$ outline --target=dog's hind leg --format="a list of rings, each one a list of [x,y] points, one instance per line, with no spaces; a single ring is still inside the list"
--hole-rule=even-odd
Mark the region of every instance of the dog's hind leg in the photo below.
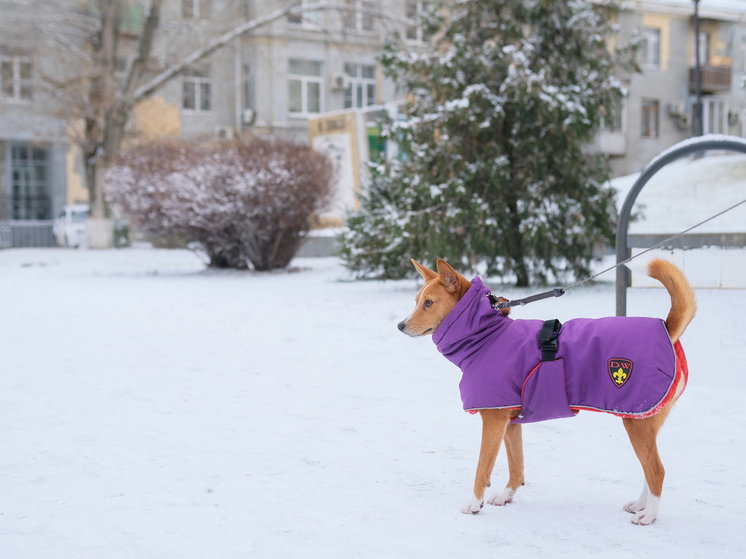
[[[468,514],[477,514],[484,505],[484,494],[486,489],[490,484],[490,480],[498,452],[510,419],[510,410],[496,410],[487,409],[479,410],[483,421],[481,446],[474,486],[473,498],[461,508],[461,512]]]
[[[656,441],[658,432],[669,409],[664,409],[660,414],[646,419],[635,419],[625,418],[623,421],[633,447],[638,458],[643,468],[646,483],[639,499],[623,506],[625,510],[634,514],[632,524],[647,525],[655,521],[658,512],[665,471],[659,455]]]
[[[522,434],[522,428],[521,424],[509,423],[506,429],[504,437],[509,469],[509,480],[504,490],[491,496],[487,501],[491,505],[501,506],[511,502],[515,493],[524,483],[524,464]]]

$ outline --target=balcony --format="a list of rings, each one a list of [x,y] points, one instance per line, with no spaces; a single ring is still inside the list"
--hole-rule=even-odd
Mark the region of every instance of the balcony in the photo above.
[[[730,66],[711,66],[707,65],[701,67],[702,84],[701,88],[703,93],[715,93],[729,91],[731,87],[732,69]],[[696,69],[692,66],[689,70],[689,87],[691,92],[696,92]]]

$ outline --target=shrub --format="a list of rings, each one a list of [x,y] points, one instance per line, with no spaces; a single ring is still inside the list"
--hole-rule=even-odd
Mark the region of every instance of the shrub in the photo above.
[[[253,140],[241,145],[209,145],[179,142],[148,144],[123,153],[108,170],[105,179],[107,201],[120,206],[138,228],[161,238],[179,238],[198,243],[208,256],[212,267],[263,270],[285,268],[296,253],[316,214],[327,206],[331,197],[332,165],[326,157],[305,146],[284,141]]]

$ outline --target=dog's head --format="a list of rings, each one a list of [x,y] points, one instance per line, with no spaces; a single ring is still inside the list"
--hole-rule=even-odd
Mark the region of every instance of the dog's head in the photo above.
[[[426,282],[417,295],[415,309],[409,317],[398,324],[399,330],[408,335],[414,337],[432,334],[471,287],[471,282],[464,278],[443,260],[439,259],[437,263],[437,272],[430,270],[413,260],[413,264]]]

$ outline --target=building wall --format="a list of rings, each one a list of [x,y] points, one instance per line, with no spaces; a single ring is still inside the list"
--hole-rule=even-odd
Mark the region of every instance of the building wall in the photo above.
[[[161,138],[184,138],[214,141],[220,137],[270,135],[308,142],[308,120],[344,108],[345,93],[334,80],[344,72],[345,64],[376,65],[376,104],[390,102],[404,97],[391,80],[384,78],[375,57],[394,33],[405,38],[405,1],[379,0],[378,9],[394,19],[376,23],[374,30],[345,29],[340,12],[325,11],[320,25],[292,22],[285,16],[230,42],[194,67],[206,71],[210,86],[210,109],[205,111],[184,109],[183,93],[184,74],[176,77],[135,108],[125,145]],[[623,2],[625,8],[618,17],[620,42],[646,26],[660,28],[660,66],[627,77],[630,94],[626,102],[623,128],[612,151],[611,163],[615,176],[639,171],[660,152],[691,135],[691,107],[693,95],[689,87],[689,70],[693,57],[691,6],[655,0]],[[79,151],[75,144],[75,127],[66,124],[64,106],[55,91],[36,82],[33,103],[0,103],[0,196],[9,190],[9,165],[6,156],[13,142],[33,142],[51,149],[54,213],[65,203],[81,202],[87,196]],[[68,32],[65,47],[49,38],[70,22],[65,19],[83,6],[78,0],[0,0],[0,53],[24,52],[33,58],[35,75],[64,79],[79,71],[79,60],[70,54],[85,47],[83,40]],[[211,0],[209,14],[185,19],[182,0],[165,0],[154,48],[155,57],[147,72],[151,77],[245,19],[266,16],[279,8],[277,0]],[[703,11],[702,30],[711,34],[710,65],[729,65],[733,68],[731,90],[718,94],[733,115],[724,131],[738,135],[745,135],[746,92],[740,87],[740,78],[746,71],[746,2],[742,11]],[[321,61],[322,65],[320,114],[296,115],[289,111],[288,75],[290,59]],[[658,136],[650,139],[642,135],[642,107],[644,99],[656,99],[659,104]],[[134,57],[137,37],[132,35],[122,38],[121,51]],[[683,104],[689,123],[670,114],[670,107]],[[34,20],[35,13],[48,15],[54,12],[60,17]],[[425,43],[413,41],[411,48],[429,48]],[[8,208],[0,202],[0,220]],[[140,0],[124,0],[129,7]],[[37,31],[42,22],[44,34]]]
[[[68,189],[68,168],[75,160],[68,160],[68,154],[72,149],[73,144],[58,96],[58,92],[52,84],[65,79],[69,67],[59,43],[53,43],[52,37],[64,37],[68,49],[74,44],[74,40],[61,31],[64,25],[63,19],[53,16],[73,9],[77,4],[71,1],[59,0],[44,3],[32,1],[22,3],[3,0],[0,5],[0,54],[7,59],[21,56],[31,62],[31,98],[0,95],[0,220],[14,218],[11,209],[12,185],[12,173],[11,156],[14,145],[44,150],[46,154],[45,178],[49,192],[48,218],[53,218],[67,201]],[[33,14],[46,14],[37,20],[33,19]]]
[[[693,6],[672,5],[668,2],[626,2],[627,9],[621,13],[619,20],[621,41],[629,39],[635,31],[648,27],[660,29],[660,64],[658,68],[642,67],[642,73],[630,76],[628,81],[629,95],[625,103],[625,126],[626,148],[622,154],[616,154],[609,159],[615,176],[641,171],[659,153],[692,135],[694,92],[690,90],[689,71],[694,65],[694,39]],[[731,86],[727,91],[703,92],[703,101],[712,98],[725,102],[731,114],[730,122],[719,132],[740,136],[744,136],[743,117],[746,106],[746,94],[740,84],[746,65],[746,2],[741,12],[703,12],[699,31],[710,34],[710,59],[701,61],[703,65],[731,67]],[[659,104],[659,133],[657,138],[644,137],[642,133],[643,103],[646,99],[657,100]],[[686,121],[672,113],[672,106],[684,105]]]

